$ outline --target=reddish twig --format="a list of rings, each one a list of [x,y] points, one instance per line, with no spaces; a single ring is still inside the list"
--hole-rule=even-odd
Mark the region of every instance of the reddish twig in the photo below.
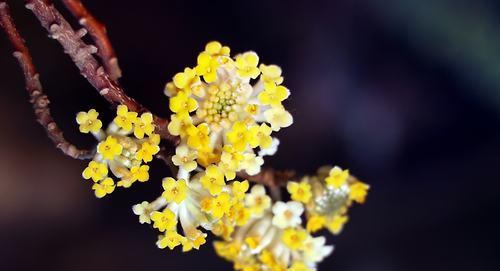
[[[58,127],[51,115],[49,107],[49,100],[44,93],[39,79],[39,75],[34,67],[31,56],[28,49],[25,44],[23,39],[16,28],[10,13],[8,5],[4,1],[0,1],[0,25],[7,35],[15,50],[13,54],[18,61],[24,73],[26,88],[30,97],[31,102],[38,121],[45,129],[49,137],[60,150],[65,154],[71,157],[81,159],[86,159],[93,156],[93,152],[88,150],[80,150],[65,139],[62,132]]]
[[[292,170],[279,171],[272,168],[263,168],[260,173],[254,175],[250,175],[244,172],[238,172],[238,176],[247,180],[265,185],[271,188],[271,189],[275,189],[280,187],[284,185],[297,174]]]
[[[100,56],[104,63],[116,67],[103,68],[92,54],[99,52],[96,47],[84,43],[81,38],[86,34],[87,30],[74,31],[70,25],[48,0],[26,0],[26,7],[33,12],[43,26],[49,33],[51,37],[59,42],[78,68],[80,72],[101,95],[112,104],[124,104],[131,110],[137,112],[149,112],[146,108],[132,98],[127,96],[119,84],[115,81],[117,65],[116,59],[111,45],[106,35],[103,25],[97,22],[84,7],[79,0],[62,0],[74,15],[84,21],[82,24],[88,29],[97,45],[100,49]],[[79,150],[64,140],[62,133],[52,119],[48,110],[48,99],[42,92],[39,80],[24,42],[17,32],[12,22],[5,2],[0,0],[0,9],[2,13],[2,25],[8,34],[17,51],[14,54],[19,61],[25,73],[27,88],[30,93],[38,119],[47,130],[49,136],[63,152],[73,157],[81,157],[88,152]],[[296,175],[294,171],[280,171],[270,168],[266,168],[256,175],[249,175],[243,172],[238,173],[239,177],[268,186],[274,194],[278,194],[280,187]],[[171,135],[167,130],[168,120],[159,117],[154,115],[154,120],[156,127],[156,132],[164,139],[168,140],[172,146],[177,146],[181,142],[179,138]],[[171,163],[167,153],[164,148],[158,155],[159,158]],[[110,75],[115,72],[115,76]]]
[[[105,26],[96,19],[85,7],[80,0],[62,0],[62,1],[69,11],[78,19],[80,24],[88,31],[98,49],[98,54],[102,61],[107,72],[112,80],[117,81],[121,76],[121,71],[118,64],[118,61],[110,41],[107,35]]]
[[[49,32],[50,37],[58,41],[63,47],[65,51],[71,58],[80,71],[80,72],[99,93],[103,97],[112,104],[125,104],[131,111],[140,112],[148,112],[150,111],[132,98],[126,95],[122,88],[118,84],[114,82],[110,76],[94,57],[93,54],[97,52],[97,48],[91,45],[85,44],[81,38],[86,34],[85,30],[75,31],[54,6],[46,1],[42,0],[26,0],[26,7],[33,12],[40,22],[43,27]],[[168,120],[154,116],[156,131],[162,138],[167,140],[173,144],[177,144],[179,141],[178,137],[173,136],[169,133],[167,128]]]

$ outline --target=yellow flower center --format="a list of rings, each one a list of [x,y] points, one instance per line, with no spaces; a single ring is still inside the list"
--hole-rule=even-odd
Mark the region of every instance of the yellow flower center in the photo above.
[[[284,217],[288,220],[292,219],[293,217],[293,213],[289,210],[288,210],[284,212]]]

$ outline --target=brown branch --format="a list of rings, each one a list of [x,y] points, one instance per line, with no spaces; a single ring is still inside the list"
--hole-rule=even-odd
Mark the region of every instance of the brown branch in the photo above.
[[[49,33],[51,37],[59,42],[78,68],[80,72],[105,99],[112,104],[125,104],[131,111],[142,112],[148,112],[146,108],[124,93],[121,87],[99,63],[92,55],[97,52],[97,48],[85,44],[81,39],[86,33],[85,29],[75,32],[69,24],[57,10],[46,0],[27,0],[26,7],[31,10],[43,26]],[[26,76],[28,90],[40,96],[32,101],[35,105],[39,99],[48,104],[47,97],[42,94],[39,81],[24,43],[11,23],[10,28],[14,29],[14,37],[13,41],[18,52],[14,54],[19,60]],[[108,39],[105,35],[103,26],[92,17],[79,1],[73,0],[63,0],[70,10],[77,16],[93,22],[86,25],[89,32],[98,31],[92,34],[97,45],[111,49],[111,54],[103,52],[101,57],[105,63],[115,57]],[[243,172],[238,173],[239,177],[270,187],[273,193],[278,194],[280,187],[286,184],[286,182],[295,176],[295,171],[279,171],[272,168],[264,168],[258,175],[249,175]],[[170,135],[167,129],[168,121],[154,115],[154,121],[156,125],[156,132],[174,146],[179,144],[179,138]],[[48,131],[58,129],[56,135],[63,135],[52,120],[47,126]],[[164,149],[157,157],[171,163]],[[4,2],[0,0],[0,6],[7,10]],[[7,16],[7,24],[10,22],[10,16]],[[57,145],[62,149],[64,145]],[[61,138],[55,137],[54,141]],[[2,22],[2,26],[6,23]],[[74,151],[74,147],[70,148]]]
[[[108,74],[113,81],[117,81],[121,76],[121,71],[118,64],[118,61],[110,41],[107,35],[105,26],[96,19],[86,8],[80,0],[62,0],[62,1],[69,11],[78,19],[80,24],[88,31],[98,49],[98,54],[101,59]]]
[[[275,189],[285,185],[288,181],[296,175],[296,172],[292,170],[279,171],[272,168],[263,168],[260,173],[254,175],[250,175],[245,172],[238,172],[238,176],[247,180],[265,185],[271,188],[271,189]]]
[[[26,88],[30,97],[30,101],[33,107],[37,120],[45,129],[49,137],[60,150],[65,154],[71,157],[81,159],[87,159],[93,156],[93,152],[88,150],[80,150],[65,139],[62,132],[58,127],[51,115],[49,107],[49,100],[44,92],[37,72],[28,49],[25,44],[23,39],[16,28],[10,13],[8,5],[4,1],[0,1],[0,25],[7,35],[15,50],[13,54],[18,61],[24,73]]]
[[[118,84],[114,82],[110,76],[94,57],[93,54],[97,52],[97,48],[91,45],[85,44],[81,38],[86,34],[86,30],[74,31],[72,27],[53,5],[46,0],[26,0],[26,7],[33,12],[40,22],[43,27],[49,32],[49,36],[59,42],[78,68],[80,72],[99,93],[102,96],[111,104],[125,104],[131,111],[140,112],[149,112],[149,110],[132,98],[126,95],[122,88]],[[155,115],[154,120],[156,128],[156,132],[164,139],[175,145],[179,143],[179,138],[171,135],[167,129],[168,120],[159,117]]]

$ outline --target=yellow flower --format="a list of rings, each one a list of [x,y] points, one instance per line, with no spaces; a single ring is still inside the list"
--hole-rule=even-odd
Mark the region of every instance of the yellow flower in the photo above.
[[[346,183],[349,176],[349,171],[347,170],[343,170],[339,167],[336,166],[330,170],[329,175],[325,180],[328,186],[332,187],[337,189]]]
[[[134,134],[136,138],[140,139],[144,138],[145,134],[149,136],[153,133],[154,130],[153,117],[151,113],[143,113],[140,118],[136,118],[134,128]]]
[[[219,64],[216,57],[213,57],[209,54],[205,52],[201,52],[203,53],[200,53],[197,59],[197,65],[195,68],[197,75],[202,76],[205,81],[205,82],[210,83],[214,82],[216,80],[217,74],[217,69],[219,66]]]
[[[181,89],[177,88],[173,82],[168,82],[165,87],[164,89],[164,93],[167,97],[171,97],[175,95],[180,91],[182,91]]]
[[[194,69],[186,68],[185,68],[184,72],[177,73],[173,78],[173,82],[176,87],[180,89],[182,89],[188,93],[190,93],[191,89],[189,88],[194,84],[199,83],[200,81],[199,77],[196,75],[196,71]]]
[[[283,108],[279,107],[274,107],[270,109],[269,109],[264,112],[264,116],[267,122],[271,124],[271,127],[273,131],[278,131],[282,128],[285,128],[289,126],[293,123],[293,118],[290,113]]]
[[[259,126],[255,125],[255,126],[250,127],[249,131],[251,135],[249,143],[252,148],[260,147],[261,149],[265,149],[269,148],[272,144],[272,137],[269,135],[272,133],[272,129],[267,125],[263,123]]]
[[[347,223],[348,219],[348,217],[344,215],[337,215],[333,217],[333,218],[327,225],[328,228],[330,232],[331,232],[334,234],[339,234],[343,228],[344,224]]]
[[[235,242],[229,242],[215,241],[214,243],[214,247],[217,254],[218,255],[223,258],[231,261],[232,260],[236,258],[240,251],[241,246]]]
[[[191,251],[193,248],[193,242],[187,238],[186,237],[182,237],[180,241],[180,242],[182,246],[182,251],[185,252]]]
[[[214,152],[208,148],[198,151],[198,156],[197,160],[198,164],[204,167],[206,167],[210,165],[210,164],[214,164],[220,161],[220,155]]]
[[[255,236],[250,236],[246,238],[245,237],[245,241],[246,245],[248,245],[250,249],[254,250],[255,249],[259,246],[260,240],[262,238]]]
[[[287,189],[290,194],[292,199],[299,202],[308,203],[312,196],[311,190],[311,186],[305,181],[303,181],[299,183],[295,182],[289,182],[287,185]]]
[[[110,136],[108,136],[105,141],[99,143],[97,147],[97,152],[102,155],[104,159],[109,160],[113,160],[115,156],[120,155],[122,152],[123,147],[122,147],[114,137]]]
[[[119,105],[117,108],[117,115],[114,120],[117,126],[124,130],[124,131],[129,132],[133,129],[133,125],[136,121],[138,113],[134,112],[129,112],[127,106],[123,105]]]
[[[197,126],[192,126],[187,130],[188,136],[187,144],[190,147],[197,150],[204,150],[208,148],[210,140],[209,135],[209,128],[207,124],[206,123],[202,123]]]
[[[148,180],[149,178],[149,166],[145,165],[140,165],[142,166],[134,166],[130,169],[130,173],[132,177],[133,181],[137,180],[141,182],[144,182]]]
[[[247,223],[250,217],[250,211],[246,208],[244,206],[241,202],[238,202],[232,206],[231,207],[227,216],[230,221],[234,221],[237,226],[241,226]]]
[[[259,111],[259,105],[255,104],[248,104],[245,108],[245,112],[251,115],[257,115]]]
[[[237,74],[243,78],[247,78],[249,77],[253,79],[255,79],[260,75],[260,71],[257,67],[259,60],[259,59],[258,55],[254,52],[247,52],[245,53],[236,57],[235,65],[237,68]]]
[[[200,183],[204,186],[203,187],[208,190],[211,195],[215,196],[221,193],[222,189],[225,184],[224,175],[222,171],[216,166],[212,165],[211,165],[206,168],[204,176],[203,175],[200,179]]]
[[[302,248],[305,241],[308,235],[306,231],[300,229],[288,228],[289,229],[285,229],[282,236],[282,240],[290,249],[294,250],[298,250]]]
[[[165,235],[161,237],[159,241],[157,242],[157,246],[161,249],[163,249],[167,247],[171,250],[172,250],[176,247],[181,244],[183,237],[180,235],[175,231],[167,231]]]
[[[259,92],[258,98],[260,102],[264,105],[270,105],[274,107],[278,107],[282,106],[281,102],[289,97],[290,93],[290,92],[286,87],[282,86],[277,86],[273,83],[270,83],[265,85],[265,90],[260,93]]]
[[[271,200],[269,196],[267,196],[265,189],[262,185],[256,185],[252,187],[250,194],[247,194],[245,201],[246,206],[248,207],[250,211],[254,216],[258,217],[262,216],[263,212],[271,206]]]
[[[361,204],[365,202],[366,197],[369,187],[370,186],[366,184],[361,182],[356,182],[349,187],[349,199]]]
[[[176,154],[172,156],[172,162],[177,166],[181,167],[187,171],[190,172],[196,169],[197,165],[196,161],[197,155],[196,151],[191,150],[185,145],[181,145],[176,148]]]
[[[168,177],[163,179],[162,185],[164,190],[165,190],[162,195],[168,202],[175,202],[179,205],[185,199],[187,195],[188,187],[186,182],[184,179],[180,179],[177,181],[170,177]]]
[[[205,52],[212,56],[219,56],[217,55],[224,56],[229,56],[230,52],[230,48],[227,46],[222,46],[220,42],[217,41],[213,41],[208,43],[207,44],[205,47]]]
[[[140,161],[141,160],[142,160],[147,163],[153,160],[153,155],[157,154],[159,151],[159,146],[155,145],[152,145],[148,142],[143,142],[140,149],[137,152],[135,156],[136,159]]]
[[[276,85],[280,85],[283,81],[283,77],[281,76],[282,72],[281,68],[279,66],[275,65],[267,65],[261,64],[259,67],[262,73],[262,77],[261,75],[262,80],[266,83],[275,83]]]
[[[285,271],[285,267],[284,266],[270,251],[266,249],[261,252],[260,257],[259,257],[262,262],[269,270],[278,271]],[[260,267],[256,267],[259,268],[256,270],[261,271]]]
[[[178,94],[170,99],[169,106],[171,111],[178,114],[184,114],[189,113],[195,111],[198,107],[196,100],[190,97],[183,91],[176,93]]]
[[[169,131],[172,135],[184,137],[188,134],[187,133],[188,129],[193,126],[191,117],[187,114],[174,114],[171,116],[171,120],[167,127]]]
[[[148,142],[152,145],[159,145],[159,144],[161,140],[161,138],[159,134],[151,134],[148,139]]]
[[[144,201],[139,204],[137,204],[133,206],[133,213],[139,216],[139,222],[142,224],[146,223],[150,225],[151,221],[149,214],[151,210],[150,211],[150,207],[149,202],[145,201]]]
[[[205,239],[207,235],[201,231],[196,228],[192,227],[188,228],[184,231],[184,232],[186,236],[189,240],[192,240],[192,243],[195,249],[198,249],[201,245],[205,243],[206,241]]]
[[[232,205],[231,202],[231,198],[229,194],[224,192],[222,192],[216,197],[212,199],[212,208],[210,212],[210,214],[214,217],[218,219],[222,217],[224,214],[228,213]]]
[[[199,249],[200,246],[206,243],[206,236],[204,235],[200,235],[199,237],[195,238],[192,242],[192,244],[195,249]]]
[[[106,164],[104,163],[100,163],[95,161],[91,161],[88,165],[88,167],[84,169],[82,175],[84,179],[91,179],[96,182],[101,180],[105,177],[106,177],[108,173],[108,169]]]
[[[234,196],[237,200],[243,200],[245,197],[247,190],[248,192],[249,186],[249,182],[246,180],[245,180],[241,182],[239,181],[234,181],[232,184],[232,192]]]
[[[131,185],[138,179],[135,179],[133,175],[128,169],[124,169],[124,173],[122,174],[121,175],[121,180],[117,182],[117,186],[120,187],[127,188],[131,187]]]
[[[85,133],[93,132],[93,133],[97,132],[101,129],[102,125],[102,122],[97,118],[99,114],[95,109],[91,109],[87,112],[79,112],[76,117],[76,122],[80,125],[79,128],[80,132]]]
[[[234,232],[234,228],[231,224],[227,223],[226,224],[223,220],[219,220],[213,227],[211,231],[214,234],[217,236],[221,237],[225,240],[229,240],[231,238],[231,234]]]
[[[293,265],[286,271],[312,271],[315,269],[312,269],[305,264],[306,263],[300,262],[294,262]]]
[[[217,165],[221,170],[228,181],[231,180],[235,179],[236,175],[236,170],[239,169],[232,164],[227,163],[223,161],[220,161]]]
[[[227,134],[227,138],[228,140],[236,150],[241,151],[245,150],[251,138],[251,134],[248,129],[246,125],[242,122],[239,121],[235,123],[234,124],[231,130]]]
[[[211,197],[205,197],[207,198],[203,198],[200,202],[200,208],[203,212],[210,213],[213,207],[213,198]]]
[[[316,232],[324,227],[326,223],[326,219],[324,216],[316,215],[311,215],[313,216],[309,217],[307,223],[306,228],[308,232],[312,233]]]
[[[166,208],[161,212],[155,211],[151,213],[151,220],[154,222],[153,227],[158,229],[159,231],[163,232],[167,230],[169,231],[175,229],[177,224],[177,219],[175,215],[170,209]]]
[[[244,158],[240,151],[238,151],[230,145],[225,145],[223,148],[223,152],[221,155],[220,160],[225,163],[229,165],[232,168],[236,170],[239,166],[240,163],[243,159]]]
[[[114,181],[110,178],[108,177],[98,183],[95,183],[92,187],[92,188],[95,192],[95,194],[97,198],[101,198],[108,194],[110,194],[114,191],[115,187]]]
[[[244,159],[241,163],[241,169],[245,170],[249,175],[255,175],[259,173],[264,162],[263,158],[259,156],[257,156],[253,153],[245,153],[243,157],[244,157]]]

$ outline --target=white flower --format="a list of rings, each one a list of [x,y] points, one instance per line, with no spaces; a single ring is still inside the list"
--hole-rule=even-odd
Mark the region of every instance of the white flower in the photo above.
[[[150,211],[149,202],[145,201],[142,202],[142,203],[134,205],[132,208],[132,209],[134,213],[135,214],[139,216],[139,220],[141,224],[147,223],[148,224],[152,223],[149,215]]]
[[[326,240],[324,236],[314,238],[310,235],[304,243],[304,259],[307,264],[313,265],[321,261],[326,257],[330,255],[333,251],[333,246],[325,246]]]
[[[245,152],[243,161],[241,163],[241,168],[245,170],[249,175],[255,175],[260,172],[261,168],[261,167],[264,163],[263,157],[257,156],[253,153],[246,153]]]
[[[298,202],[294,201],[290,201],[286,203],[279,201],[274,204],[272,209],[274,216],[272,221],[274,225],[282,229],[298,226],[301,222],[301,216],[304,210],[304,208],[302,204]]]
[[[197,154],[196,151],[192,150],[189,149],[187,145],[179,145],[176,149],[176,154],[172,157],[172,161],[174,165],[182,167],[188,172],[192,171],[196,169],[197,165],[196,161],[193,161],[197,158]]]
[[[269,208],[270,208],[271,204],[271,200],[269,196],[267,196],[265,189],[262,185],[257,185],[253,186],[250,193],[246,195],[245,201],[245,205],[249,208],[251,212],[254,217],[258,217],[262,216],[263,212]]]

